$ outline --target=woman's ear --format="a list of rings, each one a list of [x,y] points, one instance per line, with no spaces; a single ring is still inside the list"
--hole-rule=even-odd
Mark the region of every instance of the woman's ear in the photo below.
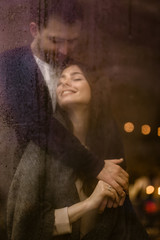
[[[30,32],[33,38],[36,38],[37,37],[39,33],[39,29],[38,25],[34,22],[31,22],[30,25]]]

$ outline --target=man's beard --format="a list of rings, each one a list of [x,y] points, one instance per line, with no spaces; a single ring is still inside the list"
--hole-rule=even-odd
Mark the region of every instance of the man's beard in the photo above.
[[[56,67],[61,67],[65,65],[69,58],[69,57],[60,53],[58,53],[51,51],[46,51],[48,50],[44,51],[44,60],[49,64]]]
[[[56,51],[51,51],[44,49],[42,49],[40,45],[40,40],[37,44],[37,48],[39,53],[40,53],[40,55],[44,61],[54,67],[59,67],[57,68],[65,66],[66,63],[68,62],[69,58],[68,56],[61,54],[63,53],[54,52]]]

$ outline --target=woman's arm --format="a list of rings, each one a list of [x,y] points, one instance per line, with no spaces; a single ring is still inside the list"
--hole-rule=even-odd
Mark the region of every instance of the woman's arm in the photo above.
[[[72,223],[76,222],[78,220],[83,217],[83,215],[99,208],[100,205],[105,197],[106,201],[110,198],[114,201],[118,201],[118,196],[115,190],[109,185],[102,181],[99,181],[93,192],[89,197],[84,200],[73,205],[67,208],[67,207],[60,209],[56,209],[54,214],[55,214],[54,230],[53,233],[54,236],[59,235],[67,234],[72,232]]]
[[[99,208],[101,204],[105,197],[106,199],[110,198],[114,201],[117,201],[118,203],[118,196],[116,191],[108,184],[100,180],[96,186],[92,194],[87,199],[83,201],[73,205],[68,208],[68,214],[70,223],[72,223],[76,221],[80,218],[86,213],[92,210],[97,209]]]

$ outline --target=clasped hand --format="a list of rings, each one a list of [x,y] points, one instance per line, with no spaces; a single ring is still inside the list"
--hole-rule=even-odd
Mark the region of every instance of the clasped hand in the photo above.
[[[97,177],[100,180],[112,187],[114,193],[116,192],[115,198],[111,197],[104,198],[99,208],[100,211],[103,211],[106,206],[110,208],[113,207],[122,206],[124,202],[126,194],[128,191],[129,180],[129,176],[127,172],[122,168],[118,165],[123,162],[123,158],[119,159],[105,160],[105,164],[103,169],[101,171]]]

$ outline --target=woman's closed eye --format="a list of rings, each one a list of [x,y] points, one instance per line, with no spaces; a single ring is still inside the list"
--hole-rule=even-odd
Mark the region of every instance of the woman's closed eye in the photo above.
[[[71,80],[75,81],[81,81],[83,79],[81,78],[75,78]]]

